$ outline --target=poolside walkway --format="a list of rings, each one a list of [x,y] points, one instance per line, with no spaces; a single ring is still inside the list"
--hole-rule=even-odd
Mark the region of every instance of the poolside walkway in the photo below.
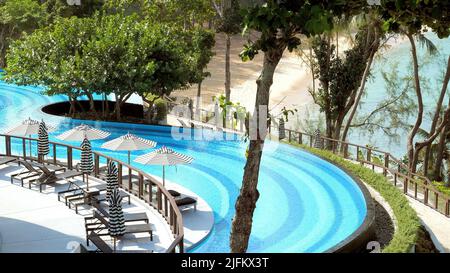
[[[411,206],[417,213],[417,214],[425,228],[429,232],[433,242],[438,250],[443,253],[450,253],[450,234],[449,236],[450,228],[450,219],[429,207],[410,197],[407,197]]]
[[[37,188],[20,187],[20,183],[10,184],[10,175],[23,169],[15,164],[0,166],[0,252],[72,252],[81,244],[86,245],[86,239],[84,227],[84,217],[91,215],[91,210],[87,207],[80,209],[78,214],[68,208],[63,202],[59,202],[57,198],[57,192],[68,188],[66,183],[59,184],[55,187],[48,187],[41,194]],[[118,242],[117,249],[122,250],[135,250],[150,249],[156,252],[164,252],[173,241],[173,236],[168,225],[158,212],[136,197],[131,196],[131,205],[123,203],[124,212],[146,212],[154,232],[152,242],[147,234],[128,235]],[[197,211],[190,209],[182,212],[185,223],[185,239],[187,247],[200,241],[208,234],[213,223],[212,213],[209,207],[203,200],[199,199]],[[101,182],[95,178],[89,178],[90,184],[93,188]],[[194,194],[174,184],[172,188],[187,194]]]
[[[416,212],[421,222],[426,229],[430,234],[432,240],[438,250],[443,253],[450,253],[450,238],[449,234],[450,228],[450,219],[446,217],[442,214],[409,196],[405,195],[408,200],[410,205]],[[403,185],[399,179],[397,186],[399,190],[403,190]],[[375,172],[381,173],[383,172],[381,168],[375,168]],[[388,179],[394,184],[392,176],[388,174]]]

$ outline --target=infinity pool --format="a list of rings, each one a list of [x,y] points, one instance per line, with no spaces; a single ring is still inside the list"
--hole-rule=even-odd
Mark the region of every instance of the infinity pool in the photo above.
[[[366,206],[363,195],[355,182],[344,172],[331,164],[312,155],[284,144],[268,141],[263,156],[259,187],[260,197],[255,211],[253,228],[249,246],[249,252],[323,252],[339,243],[359,228],[366,215]],[[235,202],[239,192],[245,161],[245,152],[246,144],[237,137],[228,141],[220,140],[202,141],[185,139],[176,141],[172,136],[170,127],[104,122],[88,122],[51,116],[40,112],[41,107],[49,103],[67,100],[62,96],[47,97],[39,93],[42,88],[13,86],[0,81],[0,131],[2,132],[26,118],[43,119],[49,124],[58,125],[58,130],[49,137],[57,142],[54,136],[84,122],[110,132],[111,136],[101,141],[92,141],[93,148],[111,156],[126,161],[126,153],[113,152],[99,148],[103,142],[112,139],[128,132],[156,141],[159,146],[166,145],[180,152],[194,157],[195,161],[191,165],[165,168],[167,179],[178,183],[195,192],[205,200],[214,211],[215,222],[214,227],[208,238],[190,251],[197,252],[229,252],[229,237]],[[161,168],[157,166],[145,166],[134,163],[132,164],[154,175],[161,175]],[[133,157],[149,151],[132,152]],[[0,152],[4,154],[4,145],[0,143]],[[76,145],[80,143],[69,143]]]

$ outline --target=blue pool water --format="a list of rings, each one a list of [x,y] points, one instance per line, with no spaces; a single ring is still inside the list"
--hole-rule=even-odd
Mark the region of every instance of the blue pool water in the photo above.
[[[366,206],[362,192],[351,178],[340,169],[310,154],[283,144],[268,141],[263,156],[259,187],[260,196],[255,213],[252,233],[248,252],[323,252],[339,243],[353,233],[362,223],[366,214]],[[201,196],[214,210],[215,224],[210,236],[198,246],[190,251],[197,252],[229,252],[229,236],[232,218],[234,214],[234,204],[239,192],[245,161],[245,152],[246,144],[238,138],[233,141],[210,141],[174,140],[171,136],[171,127],[166,127],[104,122],[87,122],[92,125],[112,133],[108,139],[101,141],[93,141],[93,148],[119,159],[126,160],[126,153],[108,151],[99,148],[103,142],[130,132],[157,142],[158,146],[165,145],[196,158],[192,165],[167,168],[167,179],[178,183]],[[63,96],[48,97],[40,94],[41,88],[12,86],[0,81],[0,131],[4,131],[11,126],[30,116],[35,119],[43,118],[50,124],[58,125],[58,130],[49,137],[54,140],[54,136],[66,130],[82,123],[82,121],[50,116],[41,112],[40,108],[45,104],[66,100]],[[161,168],[157,166],[145,166],[134,163],[133,164],[153,175],[161,175]],[[149,151],[132,152],[133,157]],[[0,152],[4,152],[4,145],[0,143]],[[20,151],[20,143],[14,148]],[[69,143],[76,145],[80,143]]]

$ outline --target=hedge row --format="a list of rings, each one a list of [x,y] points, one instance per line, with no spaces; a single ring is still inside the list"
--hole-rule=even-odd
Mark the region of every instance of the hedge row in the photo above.
[[[410,206],[406,197],[381,174],[375,173],[368,168],[362,166],[351,162],[341,157],[336,155],[329,151],[315,149],[304,145],[292,144],[312,153],[325,158],[338,165],[343,167],[354,174],[381,194],[391,207],[396,218],[398,227],[391,241],[382,251],[386,253],[404,253],[409,252],[416,242],[420,225],[421,227],[417,214]]]

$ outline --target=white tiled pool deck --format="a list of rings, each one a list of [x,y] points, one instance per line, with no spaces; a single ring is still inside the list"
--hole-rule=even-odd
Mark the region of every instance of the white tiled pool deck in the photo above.
[[[0,252],[72,252],[78,247],[80,243],[86,246],[86,238],[84,226],[84,217],[91,215],[91,210],[87,207],[80,207],[78,215],[57,198],[57,192],[67,189],[68,183],[62,182],[55,187],[48,187],[40,194],[38,187],[21,187],[20,182],[10,183],[10,175],[23,169],[12,162],[12,164],[0,166]],[[173,240],[169,226],[159,213],[135,196],[131,195],[131,204],[123,203],[124,213],[137,212],[146,212],[153,230],[153,240],[151,242],[148,234],[127,235],[117,242],[117,250],[151,250],[164,253]],[[197,198],[197,210],[191,209],[182,210],[182,214],[185,228],[185,249],[199,242],[207,236],[213,226],[214,220],[213,214],[209,206],[200,198],[193,193],[174,183],[168,182],[167,188],[177,190],[185,194]],[[101,181],[90,177],[90,187],[94,187]],[[108,237],[103,237],[107,242],[111,242]],[[96,249],[90,244],[89,249]],[[77,180],[77,184],[82,182]]]

